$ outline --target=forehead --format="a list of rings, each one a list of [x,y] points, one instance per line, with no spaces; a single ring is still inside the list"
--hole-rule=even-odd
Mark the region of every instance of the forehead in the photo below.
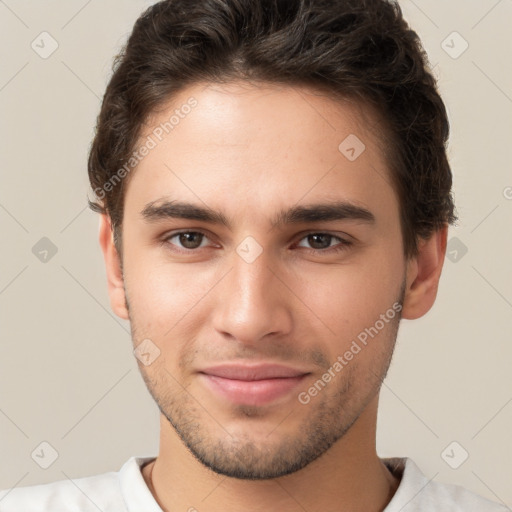
[[[151,141],[152,148],[140,161],[131,176],[125,203],[134,202],[139,211],[148,203],[165,195],[225,208],[232,206],[236,211],[249,210],[263,212],[262,208],[290,206],[304,200],[346,199],[361,204],[388,201],[387,207],[396,210],[396,200],[385,158],[382,141],[378,135],[379,117],[369,106],[350,100],[336,100],[313,88],[260,83],[234,82],[226,84],[199,83],[182,90],[148,118],[141,132],[139,147]]]
[[[346,97],[335,98],[325,90],[307,86],[275,84],[263,82],[234,81],[226,83],[196,83],[180,91],[169,100],[161,105],[149,115],[141,131],[141,141],[160,127],[164,130],[163,138],[184,129],[182,125],[194,123],[195,135],[200,136],[203,144],[218,144],[221,140],[225,145],[246,144],[259,141],[257,135],[262,135],[267,146],[293,142],[299,143],[303,140],[314,140],[316,135],[322,138],[329,134],[339,138],[347,129],[357,132],[371,144],[376,143],[383,149],[384,136],[380,113],[369,104]],[[267,136],[280,131],[285,125],[288,129],[277,140]],[[185,123],[186,118],[193,118],[191,122]]]

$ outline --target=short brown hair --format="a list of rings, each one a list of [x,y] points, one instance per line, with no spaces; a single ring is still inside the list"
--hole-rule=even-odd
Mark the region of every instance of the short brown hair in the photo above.
[[[428,66],[428,61],[417,34],[409,28],[397,3],[385,0],[165,0],[152,5],[137,20],[127,43],[114,61],[113,74],[105,92],[88,161],[89,180],[98,200],[88,202],[93,211],[109,214],[118,251],[127,179],[122,179],[117,186],[112,180],[129,159],[140,136],[142,127],[152,112],[187,86],[199,82],[227,82],[231,80],[254,80],[287,85],[307,85],[331,92],[333,96],[360,99],[375,106],[388,127],[386,137],[391,141],[387,157],[394,186],[399,198],[405,257],[417,254],[418,238],[427,238],[436,230],[456,220],[451,192],[452,176],[446,153],[449,125],[446,110]]]

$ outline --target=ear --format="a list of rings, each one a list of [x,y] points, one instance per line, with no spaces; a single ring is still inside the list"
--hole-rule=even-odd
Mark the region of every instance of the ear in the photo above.
[[[110,219],[106,214],[100,214],[99,233],[99,241],[103,254],[105,262],[109,295],[111,307],[114,313],[121,318],[128,320],[129,316],[126,304],[126,299],[124,289],[120,258],[114,243]]]
[[[416,319],[424,315],[430,310],[434,303],[437,295],[439,281],[445,257],[447,240],[448,226],[446,225],[436,231],[427,239],[419,239],[418,255],[410,259],[407,263],[407,270],[406,287],[402,313],[402,318],[409,319]]]

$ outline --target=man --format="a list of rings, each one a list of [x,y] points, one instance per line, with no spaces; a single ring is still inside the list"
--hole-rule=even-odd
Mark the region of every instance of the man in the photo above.
[[[105,259],[112,310],[121,318],[130,319],[134,349],[144,381],[162,413],[159,457],[131,457],[118,472],[9,491],[0,501],[1,511],[264,511],[500,511],[504,508],[459,487],[428,481],[410,458],[380,459],[375,444],[379,391],[391,361],[400,319],[417,319],[433,306],[444,260],[448,225],[456,220],[451,194],[451,173],[444,148],[448,137],[448,119],[416,34],[408,28],[397,5],[383,0],[260,1],[250,0],[170,0],[153,5],[138,20],[106,91],[89,160],[89,177],[97,199],[90,205],[100,213],[100,243]]]

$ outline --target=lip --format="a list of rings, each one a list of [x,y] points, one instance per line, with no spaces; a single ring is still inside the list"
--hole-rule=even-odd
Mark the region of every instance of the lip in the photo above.
[[[216,394],[235,404],[259,406],[271,403],[291,393],[309,373],[303,370],[276,364],[223,364],[199,371],[199,376],[208,388]]]

